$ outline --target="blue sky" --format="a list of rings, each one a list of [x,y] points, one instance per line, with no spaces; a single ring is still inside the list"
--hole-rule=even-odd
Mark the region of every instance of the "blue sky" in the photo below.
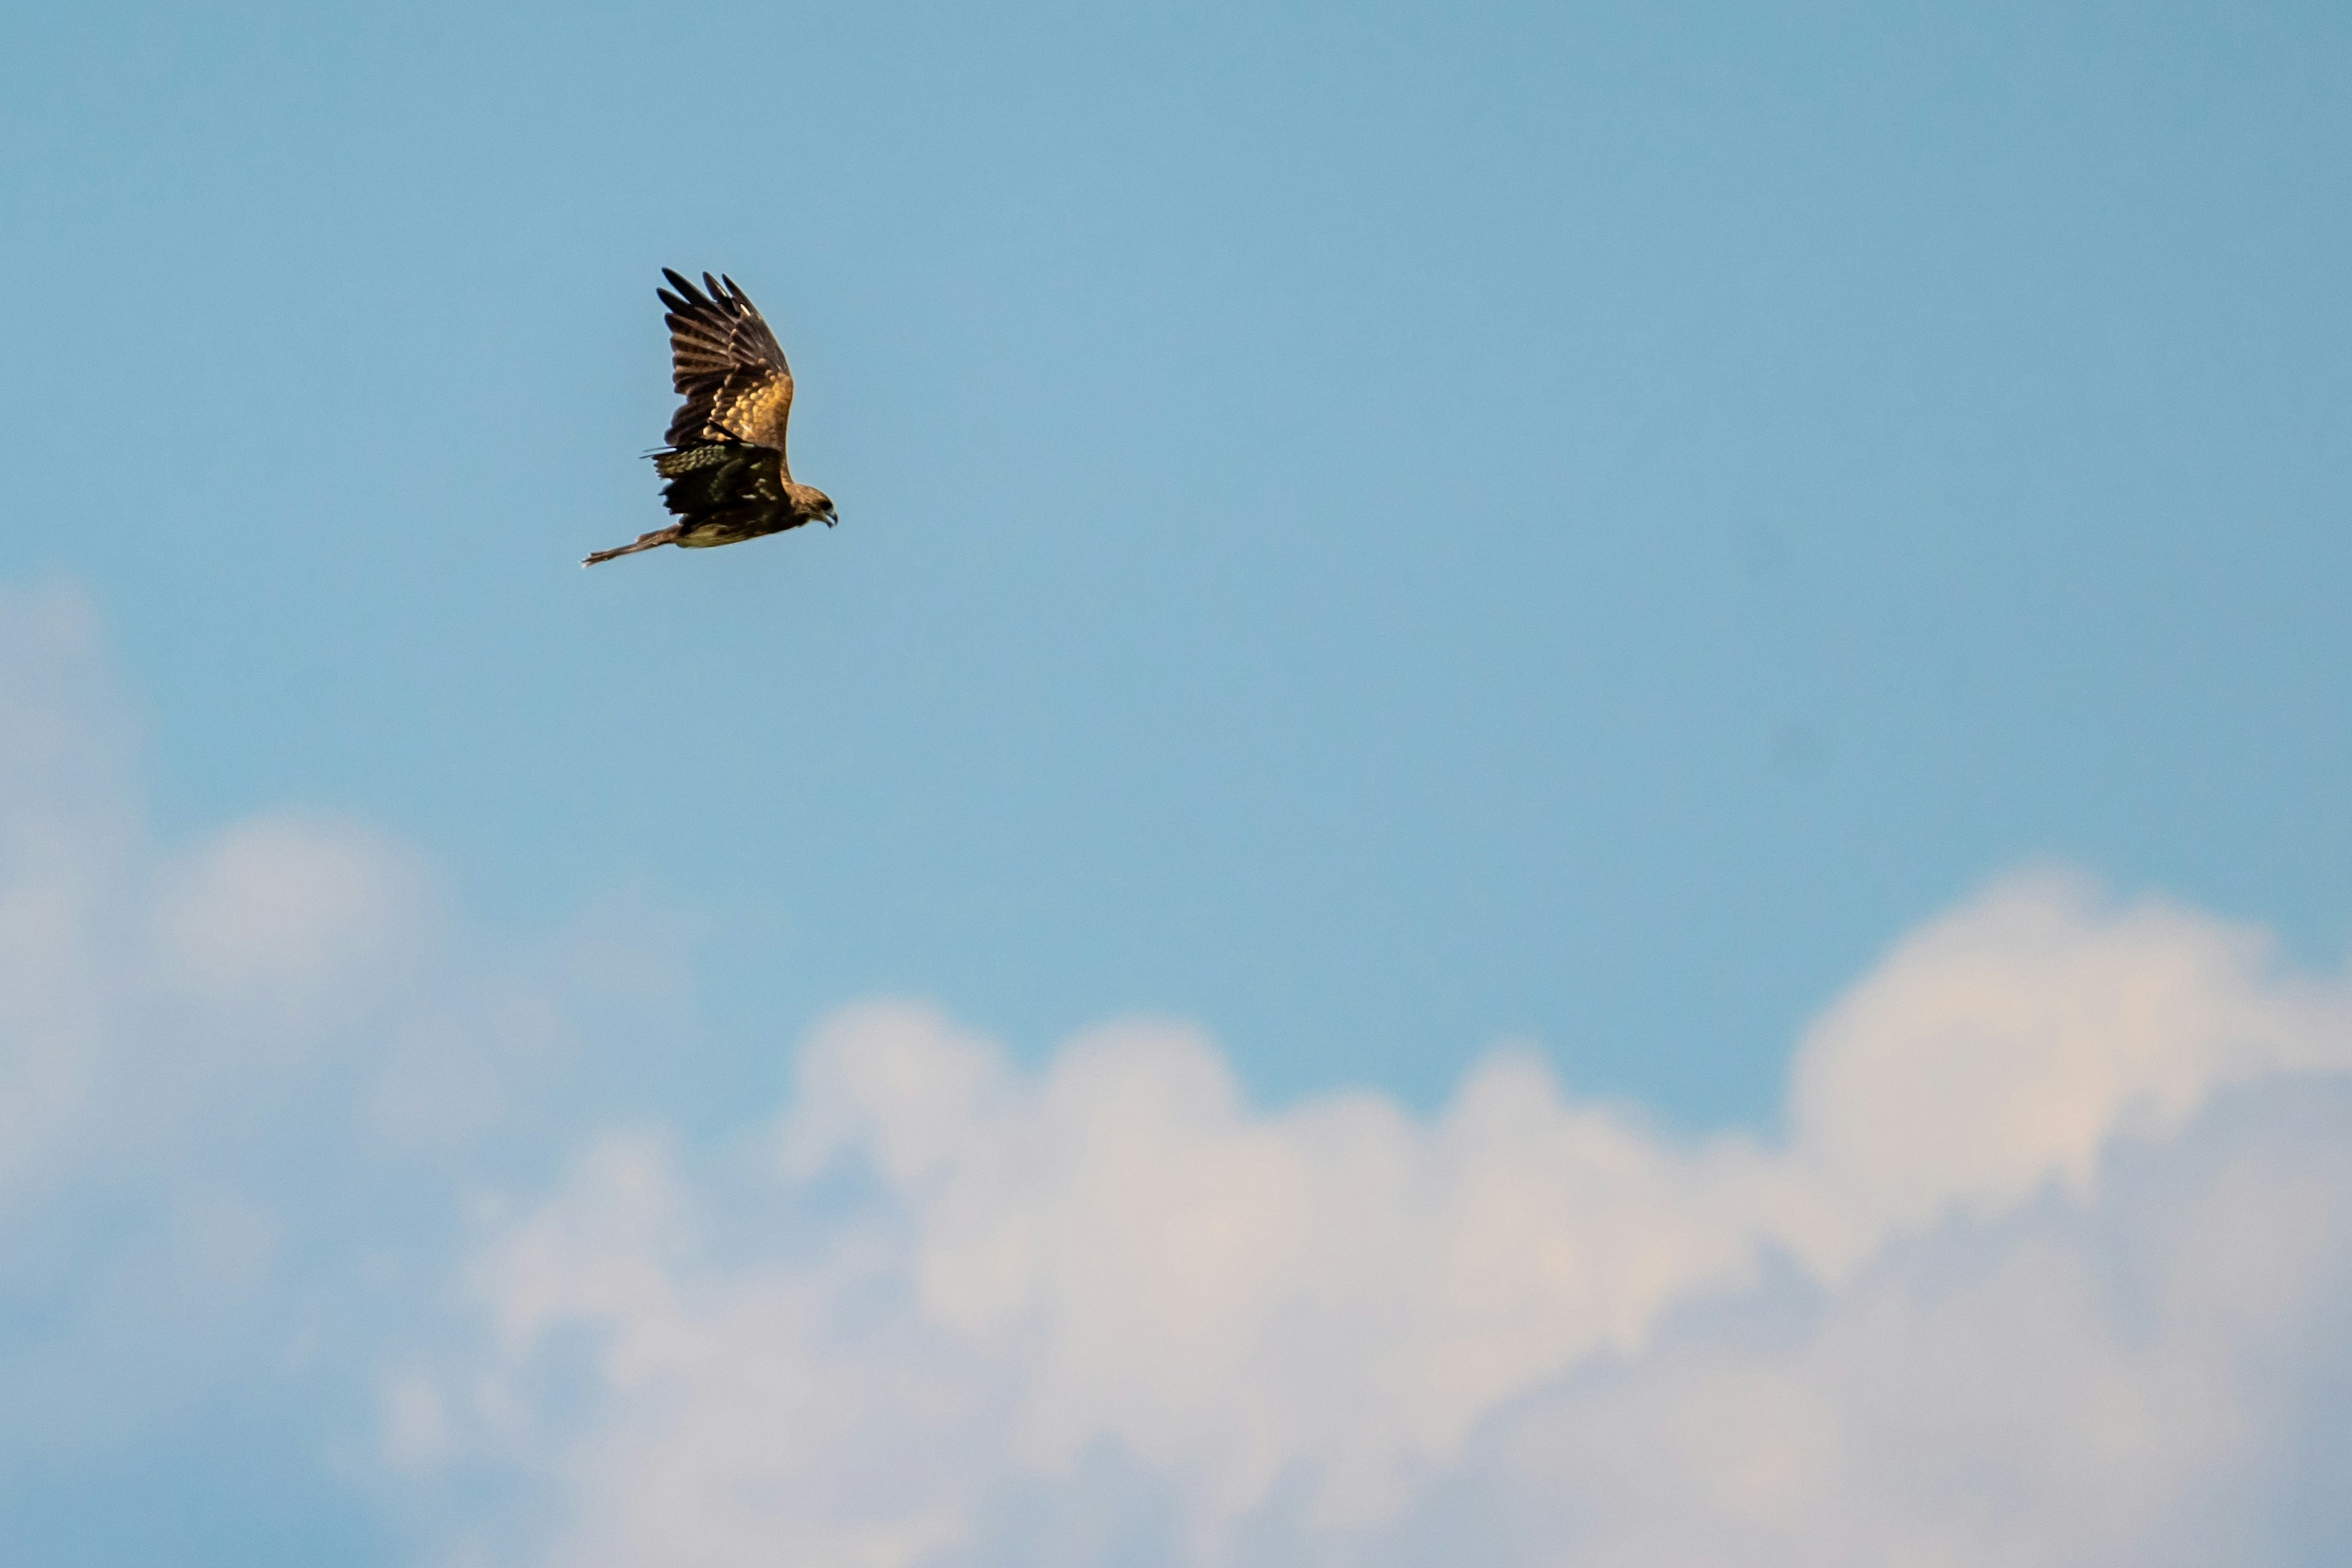
[[[317,1253],[442,1258],[484,1173],[546,1173],[614,1119],[671,1126],[689,1165],[779,1112],[799,1043],[843,1006],[882,996],[930,1005],[1044,1073],[1075,1031],[1127,1017],[1189,1020],[1263,1113],[1369,1090],[1433,1116],[1499,1040],[1526,1041],[1562,1084],[1691,1138],[1780,1135],[1799,1040],[1900,942],[2018,868],[2055,864],[2273,933],[2290,964],[2330,972],[2352,936],[2352,724],[2344,721],[2352,501],[2352,19],[2331,6],[824,7],[409,6],[389,11],[55,6],[12,19],[0,94],[0,584],[81,605],[14,677],[39,692],[52,640],[103,696],[47,707],[135,737],[104,772],[165,864],[240,821],[295,813],[366,889],[425,913],[413,966],[369,983],[437,1016],[506,1017],[486,997],[543,987],[579,1051],[530,1127],[440,1162],[430,1194],[373,1168],[322,1179],[303,1098],[364,1079],[376,1045],[273,1094],[269,1134],[205,1166]],[[661,266],[731,272],[774,322],[798,373],[794,469],[840,503],[840,530],[576,570],[659,517],[648,464],[671,405],[655,283]],[[213,1444],[215,1416],[136,1419],[66,1466],[94,1510]],[[346,1447],[369,1379],[281,1401],[227,1372],[192,1407]],[[71,1321],[97,1268],[62,1242],[18,1321]],[[322,1494],[320,1526],[393,1542],[373,1479]],[[247,1561],[254,1483],[231,1489],[222,1560]]]
[[[737,1064],[845,995],[914,990],[1033,1044],[1110,1010],[1169,1010],[1213,1023],[1271,1097],[1368,1078],[1427,1100],[1497,1031],[1540,1038],[1572,1076],[1701,1125],[1764,1113],[1790,1030],[1897,928],[2021,858],[2053,855],[2341,944],[2352,728],[2330,721],[2347,552],[2344,24],[2327,8],[1324,10],[1244,13],[408,10],[374,18],[261,8],[28,16],[9,56],[5,247],[9,575],[84,582],[107,611],[149,724],[155,812],[187,824],[288,800],[368,815],[434,847],[488,922],[526,926],[619,888],[691,911],[714,1052]],[[580,578],[570,563],[655,515],[645,464],[668,406],[653,283],[659,264],[732,271],[776,317],[802,377],[798,467],[841,499],[852,531]]]

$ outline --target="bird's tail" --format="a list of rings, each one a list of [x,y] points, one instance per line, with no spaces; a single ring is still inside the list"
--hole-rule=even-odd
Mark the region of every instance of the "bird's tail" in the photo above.
[[[675,542],[680,535],[681,525],[673,525],[644,534],[632,543],[594,552],[584,558],[582,563],[583,568],[619,557]]]

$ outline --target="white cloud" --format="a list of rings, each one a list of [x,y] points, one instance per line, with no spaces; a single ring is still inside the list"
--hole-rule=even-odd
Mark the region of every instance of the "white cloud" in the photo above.
[[[2015,879],[1904,942],[1875,973],[1833,1007],[1810,1037],[1795,1066],[1791,1106],[1795,1152],[1820,1213],[1801,1228],[1801,1251],[1832,1275],[1853,1267],[1889,1229],[1919,1226],[1954,1205],[1982,1215],[2011,1206],[2054,1175],[2076,1196],[2086,1195],[2100,1151],[2116,1136],[2174,1131],[2220,1087],[2285,1069],[2343,1068],[2352,1061],[2352,996],[2342,984],[2276,973],[2266,937],[2156,900],[2106,912],[2079,880],[2047,873]]]
[[[2280,1562],[2268,1539],[2292,1510],[2331,1503],[2279,1483],[2315,1444],[2308,1419],[2352,1356],[2352,1081],[2284,1079],[2227,1097],[2186,1137],[2118,1149],[2098,1173],[2108,1191],[2084,1205],[2053,1191],[1991,1227],[1962,1222],[1889,1248],[1848,1288],[1804,1303],[1779,1325],[1697,1324],[1667,1333],[1650,1353],[1539,1390],[1490,1423],[1422,1527],[1475,1542],[1475,1561],[1607,1564],[1730,1561],[1760,1564],[2132,1564]],[[2332,1527],[2346,1521],[2338,1475]]]
[[[510,979],[488,1006],[434,956],[442,914],[419,858],[360,825],[307,813],[268,812],[178,847],[152,841],[128,784],[132,727],[108,676],[95,618],[74,593],[0,593],[0,1458],[122,1438],[222,1383],[245,1382],[295,1353],[299,1303],[336,1289],[355,1249],[414,1244],[416,1209],[446,1205],[446,1192],[403,1192],[410,1236],[387,1238],[375,1211],[352,1198],[365,1180],[352,1101],[400,1102],[401,1070],[415,1099],[412,1041],[457,1033],[475,1043],[474,1063],[496,1074],[548,1046],[516,1026],[536,994]],[[403,1127],[453,1120],[448,1106],[408,1107]]]
[[[434,922],[425,878],[413,858],[356,825],[280,814],[233,826],[160,871],[153,895],[155,962],[160,976],[184,1006],[232,1012],[248,1035],[263,1025],[279,1040],[311,1041],[364,1015],[420,957]]]
[[[2281,970],[2260,933],[2156,900],[2114,907],[2061,875],[2011,879],[1900,943],[1810,1030],[1793,1063],[1782,1135],[1675,1139],[1623,1108],[1573,1099],[1528,1049],[1496,1049],[1430,1118],[1364,1091],[1266,1113],[1243,1100],[1216,1047],[1187,1026],[1130,1021],[1080,1036],[1035,1073],[930,1010],[889,1003],[843,1011],[803,1045],[788,1101],[733,1150],[698,1152],[656,1119],[589,1134],[564,1071],[595,1029],[656,1039],[677,977],[639,910],[593,910],[536,953],[452,969],[432,878],[414,855],[352,822],[274,812],[177,847],[151,843],[124,784],[128,734],[83,607],[57,595],[0,598],[0,1459],[140,1426],[210,1384],[249,1388],[298,1364],[376,1390],[378,1494],[422,1500],[420,1531],[449,1563],[919,1568],[1057,1564],[2164,1563],[2301,1562],[2351,1531],[2352,1171],[2352,996],[2341,981]],[[537,1489],[532,1504],[467,1516],[463,1500],[499,1476]],[[462,1191],[478,1198],[455,1256],[436,1234]],[[515,1156],[553,1138],[574,1151],[555,1178]]]
[[[109,724],[112,703],[96,700],[103,679],[94,673],[96,631],[84,606],[68,596],[0,599],[0,1219],[26,1194],[47,1184],[73,1147],[75,1124],[93,1091],[93,1046],[106,1034],[106,994],[100,955],[88,939],[123,875],[126,831],[119,793],[120,724]]]
[[[233,1089],[251,1101],[358,1020],[419,962],[435,921],[427,883],[415,858],[356,825],[278,813],[234,825],[175,854],[150,846],[124,784],[130,727],[107,680],[91,616],[74,595],[0,595],[0,1221],[30,1195],[178,1152]]]
[[[2342,1110],[2352,1022],[2343,985],[2275,973],[2257,935],[2158,901],[2111,909],[2061,877],[2006,881],[1902,944],[1812,1030],[1795,1062],[1785,1147],[1730,1137],[1680,1143],[1612,1108],[1571,1100],[1531,1056],[1496,1054],[1426,1122],[1369,1093],[1260,1114],[1241,1102],[1214,1047],[1184,1027],[1135,1023],[1081,1037],[1034,1078],[929,1011],[882,1005],[844,1012],[805,1046],[794,1096],[756,1156],[700,1170],[656,1136],[615,1135],[593,1146],[554,1194],[490,1228],[470,1278],[496,1336],[437,1375],[475,1456],[541,1476],[568,1518],[546,1561],[611,1564],[1036,1560],[1054,1528],[1117,1493],[1162,1510],[1148,1547],[1179,1562],[2145,1562],[2199,1488],[2217,1488],[2284,1436],[2263,1347],[2305,1331],[2352,1258],[2352,1127],[2326,1123],[2263,1163],[2260,1136],[2310,1095]],[[2257,1110],[2223,1158],[2214,1106],[2236,1087]],[[1796,1325],[1751,1344],[1737,1323],[1794,1294]]]

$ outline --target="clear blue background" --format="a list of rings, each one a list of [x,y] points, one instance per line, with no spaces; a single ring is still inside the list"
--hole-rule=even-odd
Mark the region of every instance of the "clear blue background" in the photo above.
[[[1430,1104],[1500,1031],[1532,1034],[1580,1089],[1626,1094],[1685,1126],[1767,1120],[1794,1030],[1891,937],[1990,873],[2042,855],[2273,922],[2311,952],[2338,952],[2352,909],[2347,589],[2352,561],[2352,15],[2338,5],[1206,7],[18,6],[0,58],[0,577],[88,584],[148,716],[153,811],[173,833],[288,803],[359,813],[437,856],[486,942],[542,928],[615,891],[680,914],[694,943],[699,1034],[648,1075],[646,1095],[709,1127],[773,1100],[781,1046],[826,1007],[873,992],[929,995],[1029,1053],[1108,1013],[1172,1011],[1215,1030],[1264,1100],[1366,1081]],[[841,503],[841,530],[576,569],[659,518],[647,464],[670,407],[655,283],[660,265],[730,271],[768,311],[800,374],[794,467]]]

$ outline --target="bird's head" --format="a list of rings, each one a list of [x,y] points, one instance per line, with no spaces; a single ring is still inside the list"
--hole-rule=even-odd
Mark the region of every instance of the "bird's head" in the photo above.
[[[839,521],[834,501],[822,492],[812,490],[810,498],[814,512],[824,521],[828,527],[835,526]]]

